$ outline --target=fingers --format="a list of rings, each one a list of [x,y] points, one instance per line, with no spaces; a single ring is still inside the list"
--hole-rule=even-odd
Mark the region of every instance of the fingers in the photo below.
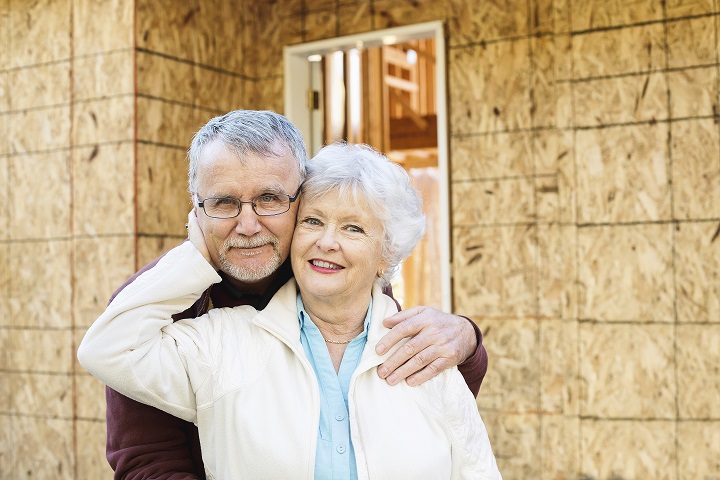
[[[401,311],[391,316],[384,319],[383,323],[386,327],[391,328],[408,319],[420,313],[428,307],[418,306]]]
[[[411,386],[418,386],[436,376],[443,371],[453,366],[451,361],[446,358],[437,358],[437,359],[418,372],[411,375],[406,378],[406,382]]]
[[[376,346],[376,352],[381,355],[393,348],[398,342],[404,338],[414,336],[422,330],[423,326],[416,317],[426,307],[415,307],[397,313],[383,320],[383,324],[391,330],[379,340]]]
[[[402,339],[411,337],[388,357],[378,369],[378,373],[381,378],[386,378],[391,386],[419,372],[423,372],[418,378],[428,379],[440,372],[435,370],[446,363],[442,359],[453,353],[441,331],[434,325],[426,323],[422,317],[416,315],[398,324],[380,340],[378,346],[388,346],[388,350]]]
[[[414,354],[405,362],[393,369],[395,362],[390,358],[378,368],[378,374],[383,378],[391,385],[395,385],[404,380],[411,386],[417,386],[434,377],[444,370],[452,366],[452,361],[441,353],[441,349],[431,346]],[[408,349],[403,353],[408,354],[412,349]],[[396,353],[401,353],[403,347]],[[385,378],[381,373],[386,374]]]
[[[404,344],[389,357],[378,368],[378,375],[382,378],[387,378],[389,383],[394,384],[421,369],[427,364],[428,353],[424,352],[425,348],[423,348],[418,352],[417,342],[410,340]]]
[[[467,352],[475,338],[474,332],[467,319],[425,307],[416,307],[389,317],[384,323],[388,326],[394,325],[388,333],[380,339],[375,349],[380,355],[388,351],[404,338],[409,338],[378,367],[377,375],[387,380],[390,385],[394,385],[405,379],[410,386],[418,385],[432,378],[444,370],[460,363],[467,358]],[[467,339],[469,329],[472,339]]]

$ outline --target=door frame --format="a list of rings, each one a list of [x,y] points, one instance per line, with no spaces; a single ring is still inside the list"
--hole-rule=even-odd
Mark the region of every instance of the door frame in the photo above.
[[[451,312],[452,306],[449,183],[448,137],[447,118],[446,55],[443,21],[432,21],[417,24],[316,41],[284,47],[284,113],[300,130],[308,145],[308,152],[312,157],[323,141],[320,129],[313,129],[313,124],[323,120],[319,114],[310,109],[308,96],[311,89],[313,74],[317,78],[317,65],[307,59],[312,55],[323,55],[340,50],[361,49],[385,45],[402,44],[413,40],[435,38],[437,139],[440,205],[439,209],[441,257],[440,262],[442,295],[441,306],[444,311]]]

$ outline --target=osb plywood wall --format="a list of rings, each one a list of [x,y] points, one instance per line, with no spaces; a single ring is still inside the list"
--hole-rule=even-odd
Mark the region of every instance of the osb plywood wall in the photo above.
[[[720,479],[720,130],[718,115],[720,1],[716,0],[411,0],[141,1],[117,0],[0,0],[0,202],[0,412],[0,478],[111,478],[104,457],[104,390],[73,361],[77,342],[117,286],[139,266],[179,241],[188,207],[184,154],[193,133],[211,116],[236,108],[282,109],[282,46],[440,18],[447,29],[455,310],[476,320],[484,332],[491,365],[477,401],[506,479]]]
[[[243,52],[246,13],[241,2],[215,1],[0,0],[0,204],[0,396],[0,479],[42,478],[93,479],[113,477],[104,457],[104,387],[81,370],[74,358],[77,344],[91,322],[101,312],[111,293],[137,268],[183,239],[189,202],[185,153],[194,132],[211,117],[245,105],[246,85],[255,83]]]
[[[95,419],[103,414],[98,395],[86,396],[93,387],[86,376],[75,376],[76,367],[72,354],[88,311],[98,295],[134,267],[133,248],[134,213],[133,200],[133,132],[132,9],[109,4],[106,12],[95,11],[95,2],[75,6],[69,1],[5,1],[0,2],[0,189],[3,207],[0,213],[0,351],[0,478],[73,478],[75,465],[99,465],[104,446],[89,440],[103,437],[104,425]],[[95,18],[98,13],[113,19],[113,28]],[[73,28],[74,24],[88,25],[87,29]]]

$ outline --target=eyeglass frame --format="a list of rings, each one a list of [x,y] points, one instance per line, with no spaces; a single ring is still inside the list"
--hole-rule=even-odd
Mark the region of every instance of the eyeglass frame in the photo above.
[[[210,218],[221,219],[229,219],[238,217],[242,211],[243,204],[250,203],[253,211],[256,215],[265,217],[281,215],[288,212],[292,203],[296,201],[300,193],[302,187],[301,183],[294,195],[284,194],[260,194],[248,201],[244,201],[236,197],[207,197],[201,201],[196,194],[197,206],[203,209],[203,213]],[[238,211],[236,215],[229,217],[216,217],[209,215],[205,209],[204,202],[213,199],[231,199],[236,201],[238,205]],[[255,202],[259,197],[266,196],[264,195],[283,196],[288,197],[288,207],[286,211],[269,214],[262,214],[257,212],[256,208],[257,206]]]

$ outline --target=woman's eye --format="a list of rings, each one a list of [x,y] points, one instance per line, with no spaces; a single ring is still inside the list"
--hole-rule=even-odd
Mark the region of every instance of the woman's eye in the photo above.
[[[303,223],[305,223],[309,225],[315,225],[313,226],[321,225],[321,223],[318,219],[311,217],[306,217],[308,218],[303,219]]]
[[[364,230],[360,227],[356,225],[350,225],[346,227],[347,230],[354,233],[364,233]]]

